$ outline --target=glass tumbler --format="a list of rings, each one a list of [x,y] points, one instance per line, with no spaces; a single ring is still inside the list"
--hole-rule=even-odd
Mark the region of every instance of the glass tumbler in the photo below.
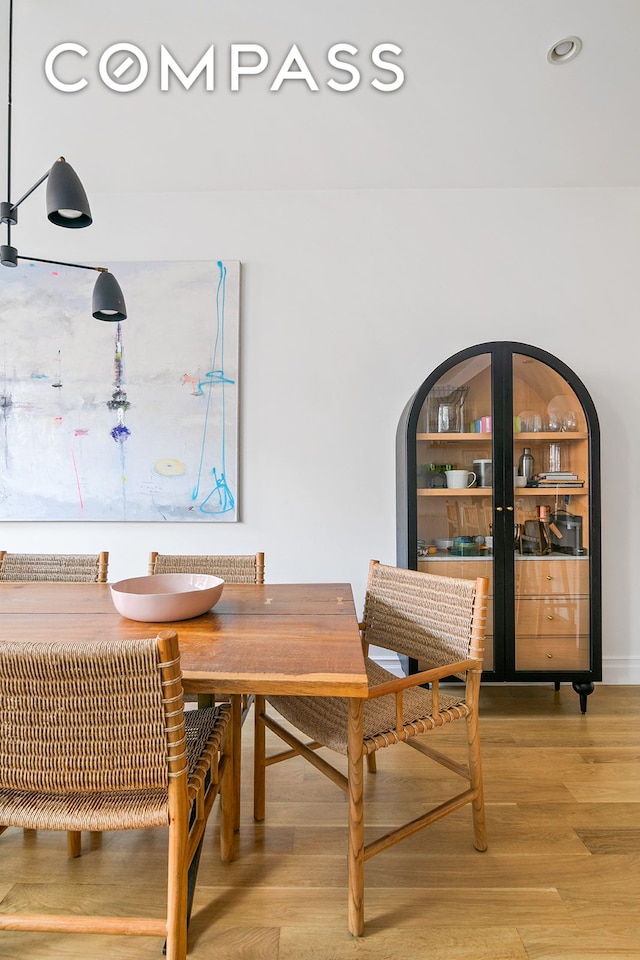
[[[551,443],[548,448],[546,465],[547,469],[547,472],[559,472],[563,470],[562,455],[562,445],[559,443]]]

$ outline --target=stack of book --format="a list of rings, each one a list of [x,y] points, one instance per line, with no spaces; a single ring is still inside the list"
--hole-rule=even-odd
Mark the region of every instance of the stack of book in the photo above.
[[[532,484],[539,487],[558,486],[580,487],[584,486],[584,481],[579,479],[577,474],[567,471],[556,471],[554,472],[546,472],[537,474],[533,479]]]

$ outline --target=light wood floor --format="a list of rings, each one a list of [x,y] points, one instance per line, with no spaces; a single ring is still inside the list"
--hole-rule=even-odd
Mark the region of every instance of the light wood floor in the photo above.
[[[366,928],[363,940],[351,939],[346,927],[345,800],[341,792],[300,759],[268,770],[266,822],[258,826],[251,816],[251,720],[245,727],[242,825],[235,863],[221,864],[217,852],[217,820],[213,814],[206,836],[190,932],[190,960],[496,960],[639,960],[640,948],[640,687],[600,686],[589,699],[587,716],[580,715],[577,695],[567,686],[544,685],[527,687],[486,686],[483,691],[481,716],[489,843],[486,854],[474,851],[468,807],[366,863]],[[163,903],[164,839],[160,830],[84,837],[83,857],[68,861],[64,836],[8,830],[0,839],[0,908],[52,909],[135,913]],[[436,799],[455,777],[398,745],[378,754],[378,774],[367,776],[367,823],[372,832]],[[55,958],[161,959],[161,943],[154,939],[0,933],[1,960]]]

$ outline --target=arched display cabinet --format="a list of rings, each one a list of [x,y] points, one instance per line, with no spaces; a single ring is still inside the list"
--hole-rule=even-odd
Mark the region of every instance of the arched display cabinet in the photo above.
[[[458,353],[434,369],[406,405],[397,430],[397,564],[446,576],[467,577],[487,576],[491,582],[484,679],[491,681],[534,681],[571,682],[579,696],[582,713],[601,673],[600,450],[597,413],[587,389],[569,367],[546,351],[523,343],[502,341],[479,344]],[[409,660],[402,664],[406,672],[416,672],[419,663]],[[454,480],[446,468],[465,471]],[[454,482],[471,484],[463,487],[449,487]]]

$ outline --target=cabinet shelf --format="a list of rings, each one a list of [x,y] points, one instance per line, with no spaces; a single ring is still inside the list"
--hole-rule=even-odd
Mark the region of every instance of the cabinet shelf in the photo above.
[[[520,487],[514,488],[514,497],[524,496],[529,497],[553,496],[559,493],[563,495],[588,495],[589,491],[587,486],[580,487],[559,485],[551,487]],[[487,487],[480,488],[475,487],[461,489],[451,488],[420,488],[416,490],[417,496],[436,497],[484,497],[493,495],[493,488]]]
[[[438,497],[470,497],[487,496],[491,497],[493,492],[492,488],[486,487],[482,488],[472,487],[459,489],[455,488],[421,488],[417,490],[417,496]]]
[[[460,442],[477,441],[491,441],[492,437],[492,433],[453,433],[435,432],[437,433],[419,433],[415,436],[418,441],[439,442],[448,443],[462,441]],[[540,436],[536,434],[533,436]]]
[[[566,495],[588,495],[589,491],[586,483],[583,487],[560,485],[555,486],[533,487],[518,487],[514,489],[514,494],[517,498],[522,495],[538,497],[543,496],[554,496],[557,492]]]
[[[520,440],[532,443],[539,441],[544,442],[566,442],[578,440],[587,440],[589,435],[586,431],[573,431],[563,432],[548,431],[544,432],[522,432],[513,434],[513,438],[516,442]]]
[[[561,432],[549,431],[542,432],[522,432],[513,434],[514,442],[524,441],[528,443],[541,442],[567,442],[588,439],[588,433],[584,431]],[[416,440],[434,443],[438,442],[442,443],[484,441],[492,441],[492,433],[452,433],[438,432],[434,433],[416,433]]]

